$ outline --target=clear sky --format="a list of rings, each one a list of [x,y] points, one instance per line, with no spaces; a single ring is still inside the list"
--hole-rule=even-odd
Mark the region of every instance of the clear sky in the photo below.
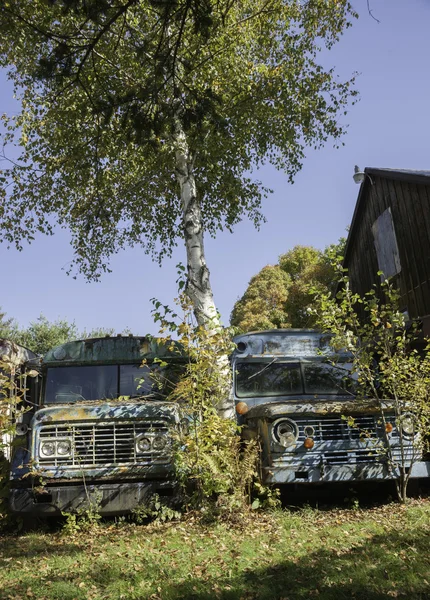
[[[430,81],[429,74],[430,44],[430,0],[369,0],[377,22],[368,15],[366,0],[351,0],[360,15],[335,48],[324,56],[324,65],[333,66],[344,80],[357,70],[360,99],[345,118],[349,126],[344,147],[336,151],[330,143],[320,151],[309,150],[303,167],[293,186],[289,184],[286,175],[268,167],[260,170],[259,176],[274,192],[263,205],[267,221],[258,232],[246,220],[236,228],[234,234],[220,233],[215,240],[206,238],[206,251],[216,303],[226,324],[234,303],[245,291],[249,279],[267,264],[275,263],[279,255],[299,244],[323,248],[345,234],[351,220],[359,188],[352,179],[354,165],[373,167],[430,169]],[[129,249],[113,257],[111,264],[113,273],[105,275],[100,283],[86,283],[82,276],[74,279],[65,274],[73,254],[67,231],[59,230],[54,237],[39,237],[20,253],[1,244],[2,283],[0,305],[9,317],[15,317],[23,327],[42,313],[51,320],[62,318],[75,322],[79,328],[112,327],[119,332],[128,326],[135,334],[156,333],[157,328],[152,321],[150,298],[155,297],[166,304],[172,304],[176,293],[176,263],[186,261],[184,247],[178,247],[173,258],[164,262],[161,268],[140,250]],[[0,113],[16,110],[10,85],[0,70]]]

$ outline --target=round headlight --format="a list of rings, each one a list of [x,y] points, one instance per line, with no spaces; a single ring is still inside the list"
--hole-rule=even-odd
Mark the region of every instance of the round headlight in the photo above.
[[[57,443],[57,454],[63,456],[67,455],[71,453],[71,444],[70,440],[62,440]]]
[[[403,416],[400,421],[401,429],[403,434],[407,436],[413,436],[415,432],[415,421],[413,416],[408,414]]]
[[[151,440],[146,437],[142,437],[138,439],[136,444],[136,448],[138,452],[147,452],[151,450]]]
[[[167,442],[166,437],[158,436],[156,436],[153,441],[153,449],[157,451],[159,451],[163,450],[166,446]]]
[[[299,433],[298,427],[296,423],[290,419],[286,418],[282,418],[274,422],[272,426],[272,435],[275,442],[284,447],[294,445],[298,437]]]
[[[54,456],[56,447],[54,442],[45,442],[41,444],[40,449],[40,454],[46,457]]]

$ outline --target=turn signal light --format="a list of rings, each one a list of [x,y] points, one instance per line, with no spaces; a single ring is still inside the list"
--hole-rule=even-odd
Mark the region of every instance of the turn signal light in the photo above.
[[[387,422],[385,425],[385,429],[387,433],[391,433],[393,430],[393,425],[391,423]]]
[[[311,450],[314,446],[314,440],[311,438],[309,437],[305,439],[304,443],[304,447],[309,450],[310,448]]]
[[[243,415],[247,413],[249,409],[248,410],[248,405],[244,402],[239,402],[236,406],[236,411],[239,415]]]

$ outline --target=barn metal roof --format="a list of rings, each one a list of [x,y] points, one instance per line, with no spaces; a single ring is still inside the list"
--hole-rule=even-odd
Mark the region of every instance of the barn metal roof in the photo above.
[[[429,183],[430,170],[415,170],[401,169],[379,168],[366,168],[365,173],[376,176],[380,176],[398,180],[402,180],[414,183]]]

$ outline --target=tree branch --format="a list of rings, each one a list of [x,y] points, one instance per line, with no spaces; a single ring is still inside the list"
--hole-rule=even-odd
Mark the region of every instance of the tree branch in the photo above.
[[[88,58],[100,40],[103,36],[110,28],[122,15],[126,13],[130,6],[139,2],[139,0],[128,0],[128,2],[120,8],[120,10],[107,21],[97,34],[92,41],[88,44],[87,49],[80,63],[76,74],[78,79],[81,71]]]
[[[373,12],[371,8],[370,7],[370,0],[367,0],[367,6],[368,12],[372,19],[374,19],[379,25],[380,21],[373,15]]]

